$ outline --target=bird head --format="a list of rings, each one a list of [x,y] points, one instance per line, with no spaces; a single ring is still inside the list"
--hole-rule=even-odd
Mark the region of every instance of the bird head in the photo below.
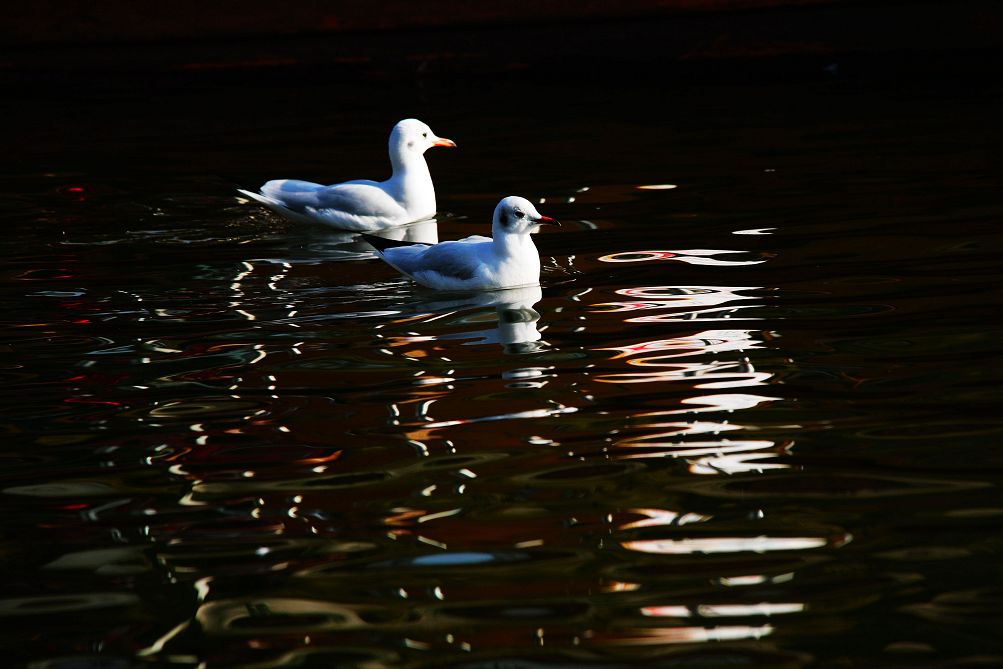
[[[530,201],[524,198],[516,196],[509,196],[502,199],[495,208],[493,220],[493,229],[499,232],[511,234],[527,234],[537,232],[542,224],[561,226],[558,221],[550,217],[541,215]]]
[[[452,147],[457,145],[451,140],[436,136],[428,125],[416,119],[405,119],[398,122],[394,127],[390,137],[391,150],[397,149],[402,152],[413,152],[421,154],[433,146]]]

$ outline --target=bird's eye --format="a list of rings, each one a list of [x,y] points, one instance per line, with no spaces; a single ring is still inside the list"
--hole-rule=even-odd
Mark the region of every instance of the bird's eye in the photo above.
[[[518,218],[524,218],[525,214],[521,211],[517,210],[515,212],[515,216]]]
[[[424,137],[422,138],[426,138],[428,137],[428,133],[427,132],[423,132],[422,136]]]

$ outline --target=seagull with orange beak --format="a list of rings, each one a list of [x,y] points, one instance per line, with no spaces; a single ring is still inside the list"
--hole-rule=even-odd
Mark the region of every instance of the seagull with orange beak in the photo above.
[[[287,219],[299,222],[318,222],[338,229],[350,231],[373,231],[399,226],[434,217],[436,210],[434,186],[423,153],[431,147],[456,147],[452,140],[436,136],[427,124],[415,119],[405,119],[395,125],[389,138],[389,153],[393,174],[386,181],[355,180],[328,186],[300,180],[284,179],[269,181],[262,186],[259,193],[239,189],[240,193],[264,205]]]

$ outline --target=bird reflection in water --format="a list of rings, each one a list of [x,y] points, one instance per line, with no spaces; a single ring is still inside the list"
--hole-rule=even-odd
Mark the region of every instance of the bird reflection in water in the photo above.
[[[450,344],[464,346],[498,344],[506,354],[518,356],[546,350],[548,345],[542,338],[539,313],[533,308],[543,297],[539,285],[422,301],[409,307],[421,313],[409,318],[400,318],[378,329],[386,344],[381,350],[387,355],[399,356],[422,366],[413,379],[408,399],[398,399],[389,406],[393,420],[422,455],[430,455],[430,444],[441,441],[440,430],[463,424],[542,417],[572,412],[576,409],[553,401],[540,406],[538,395],[527,394],[520,401],[506,403],[503,411],[474,416],[464,413],[448,418],[430,413],[439,401],[458,400],[457,387],[469,387],[470,379],[457,376]],[[543,388],[554,375],[552,367],[504,366],[498,373],[510,390]],[[491,322],[485,310],[494,307],[494,328],[458,331],[440,328],[442,323],[470,325]],[[408,326],[412,331],[399,335],[382,334],[389,326]],[[452,407],[444,413],[455,413],[457,407]],[[446,452],[455,452],[451,446]]]
[[[290,231],[294,239],[298,237],[305,253],[305,259],[309,262],[356,260],[375,257],[372,246],[365,242],[357,232],[338,231],[318,226],[304,226]],[[434,244],[439,242],[437,220],[433,218],[403,226],[381,230],[379,234],[384,238],[399,241],[428,244]]]
[[[427,322],[474,309],[495,308],[498,325],[492,330],[447,335],[452,338],[477,334],[476,344],[498,343],[505,353],[514,354],[533,353],[545,347],[539,327],[540,314],[533,308],[542,298],[542,289],[538,285],[462,295],[449,299],[432,299],[414,304],[411,308],[429,317],[422,319]]]

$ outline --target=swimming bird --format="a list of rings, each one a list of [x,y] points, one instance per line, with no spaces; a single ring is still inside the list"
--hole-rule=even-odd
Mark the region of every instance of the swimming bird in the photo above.
[[[439,290],[468,291],[494,290],[539,284],[540,270],[539,254],[530,236],[543,224],[561,225],[555,219],[539,214],[534,205],[522,197],[508,196],[500,201],[494,211],[491,238],[478,235],[431,245],[399,242],[363,233],[363,238],[372,245],[383,260],[421,285]]]
[[[423,153],[432,146],[455,147],[454,141],[436,136],[426,124],[416,119],[403,119],[394,126],[389,139],[389,153],[393,174],[386,181],[356,180],[327,186],[302,180],[288,179],[270,180],[262,186],[259,193],[238,189],[240,193],[264,205],[287,219],[297,222],[319,222],[339,229],[353,231],[370,231],[403,225],[432,217],[436,212],[436,203],[433,183]]]

